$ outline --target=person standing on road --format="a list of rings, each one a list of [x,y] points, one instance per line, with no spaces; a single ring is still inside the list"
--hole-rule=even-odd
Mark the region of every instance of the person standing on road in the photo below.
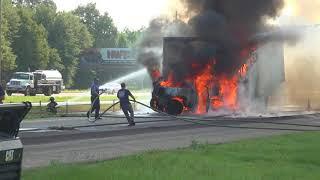
[[[100,97],[99,83],[99,79],[95,78],[91,86],[91,112],[90,111],[90,109],[87,113],[87,117],[89,118],[90,113],[92,113],[95,111],[95,119],[98,120],[96,119],[101,119],[100,115],[99,117],[100,109],[100,100],[99,95]]]
[[[5,99],[5,92],[1,84],[0,85],[0,104],[3,104],[3,102]]]
[[[135,126],[134,118],[134,114],[132,106],[129,100],[129,95],[135,102],[135,97],[132,95],[130,91],[126,89],[126,87],[125,83],[121,83],[121,89],[118,91],[117,96],[119,98],[120,102],[120,106],[128,121],[130,127],[131,126]],[[129,114],[130,112],[130,116]]]

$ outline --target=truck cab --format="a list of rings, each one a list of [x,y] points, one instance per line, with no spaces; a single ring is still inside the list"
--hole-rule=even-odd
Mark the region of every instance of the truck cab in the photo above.
[[[10,96],[14,93],[21,93],[25,95],[26,96],[34,96],[37,94],[43,94],[47,96],[51,96],[53,94],[59,94],[64,88],[62,76],[60,72],[56,70],[38,70],[34,72],[18,72],[14,73],[12,78],[11,79],[7,84],[6,92],[8,96]]]
[[[9,82],[7,83],[6,90],[7,95],[11,97],[12,93],[22,93],[26,95],[26,96],[31,94],[32,87],[33,89],[34,87],[34,77],[33,73],[21,72],[15,72]]]

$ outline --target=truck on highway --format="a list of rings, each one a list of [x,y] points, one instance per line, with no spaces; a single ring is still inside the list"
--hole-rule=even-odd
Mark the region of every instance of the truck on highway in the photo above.
[[[37,94],[43,94],[47,96],[51,96],[53,94],[59,94],[65,88],[63,83],[63,79],[61,74],[59,71],[55,70],[38,70],[34,72],[17,72],[13,74],[13,76],[7,84],[6,88],[6,92],[8,96],[10,96],[14,93],[21,93],[25,95],[26,96],[34,96]]]

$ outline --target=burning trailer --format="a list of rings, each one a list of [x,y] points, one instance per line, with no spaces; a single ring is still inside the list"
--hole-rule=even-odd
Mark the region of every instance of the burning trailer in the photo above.
[[[164,38],[163,51],[162,74],[159,66],[155,66],[149,70],[153,80],[154,89],[152,94],[152,98],[150,103],[153,108],[172,115],[178,115],[184,112],[196,114],[204,114],[210,111],[222,110],[237,111],[250,107],[266,107],[268,99],[280,86],[285,79],[284,66],[284,52],[282,43],[277,42],[263,43],[265,44],[254,43],[238,46],[227,45],[215,40],[192,37],[169,37]]]

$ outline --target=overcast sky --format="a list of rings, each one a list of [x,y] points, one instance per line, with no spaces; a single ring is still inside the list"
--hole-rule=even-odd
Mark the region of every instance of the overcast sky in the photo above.
[[[133,29],[138,29],[143,26],[147,26],[149,21],[153,18],[158,16],[162,14],[165,10],[167,6],[167,2],[171,0],[54,0],[58,7],[58,10],[63,11],[67,11],[75,9],[79,5],[84,5],[90,2],[93,2],[97,4],[97,7],[101,13],[108,12],[113,19],[117,27],[121,30],[126,27]]]

